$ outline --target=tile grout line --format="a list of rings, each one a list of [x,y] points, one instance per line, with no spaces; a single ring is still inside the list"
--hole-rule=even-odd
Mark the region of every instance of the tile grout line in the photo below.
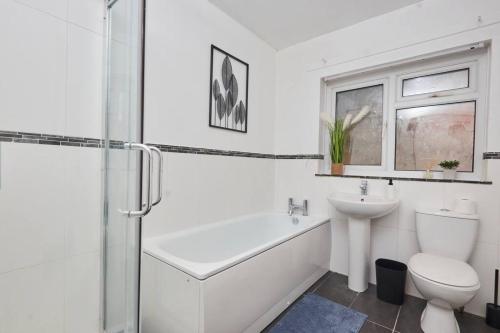
[[[64,69],[64,120],[62,132],[66,135],[68,133],[69,113],[68,104],[69,106],[69,85],[68,87],[69,79],[69,32],[70,28],[67,22],[64,22],[65,30],[65,46]],[[63,329],[66,330],[68,325],[68,320],[67,318],[68,314],[66,294],[67,290],[67,264],[66,259],[63,263],[63,307],[64,305],[63,314]],[[68,232],[69,228],[68,223],[64,223],[64,247],[66,251],[68,244]],[[68,18],[69,10],[69,1],[66,1],[66,18]],[[64,173],[67,174],[66,170]],[[61,145],[61,142],[58,143]]]
[[[373,324],[388,330],[392,333],[393,332],[392,329],[389,328],[383,325],[373,321],[367,319],[367,322],[369,322]]]
[[[356,295],[351,302],[348,307],[351,308],[355,301],[359,295],[360,293],[357,292]]]
[[[397,324],[397,323],[399,319],[400,312],[402,308],[402,306],[399,306],[398,312],[396,318],[393,329],[392,330],[393,333],[397,331],[395,331]]]
[[[329,276],[326,278],[322,280],[324,281],[320,281],[322,282],[310,293],[315,293],[325,282],[329,277]]]
[[[396,332],[394,331],[396,324],[395,322],[393,329],[390,328],[378,323],[368,319],[367,317],[366,321],[376,325],[384,328],[391,331],[392,333]],[[352,308],[352,306],[360,294],[359,292],[356,292],[356,295],[351,302],[348,307],[351,308]],[[398,318],[399,317],[399,313],[400,309],[399,308],[398,313],[396,318],[396,323]]]
[[[24,7],[42,14],[49,16],[54,19],[62,23],[75,26],[85,30],[88,32],[95,34],[103,38],[104,36],[104,32],[95,31],[91,28],[82,25],[76,22],[69,19],[69,3],[67,3],[65,13],[66,18],[63,18],[58,15],[46,10],[42,9],[36,7],[19,0],[13,0],[13,2],[20,6]]]
[[[88,250],[80,252],[76,252],[70,255],[66,255],[61,257],[51,259],[37,263],[33,264],[29,264],[11,269],[9,270],[0,272],[0,276],[17,272],[29,269],[37,268],[37,267],[48,264],[54,264],[60,262],[64,262],[68,260],[68,259],[75,258],[83,256],[91,255],[92,254],[99,253],[100,249],[95,249],[93,250]]]

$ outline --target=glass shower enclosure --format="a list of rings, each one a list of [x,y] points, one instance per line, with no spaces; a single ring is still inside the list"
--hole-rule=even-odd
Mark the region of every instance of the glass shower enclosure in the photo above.
[[[103,330],[107,333],[139,333],[139,318],[141,234],[141,218],[148,213],[152,206],[151,178],[153,165],[152,157],[153,149],[142,144],[142,108],[144,4],[143,0],[109,0],[107,4],[107,26],[105,54],[106,68],[106,93],[104,109],[105,127],[104,171],[103,198],[103,259],[102,308]]]

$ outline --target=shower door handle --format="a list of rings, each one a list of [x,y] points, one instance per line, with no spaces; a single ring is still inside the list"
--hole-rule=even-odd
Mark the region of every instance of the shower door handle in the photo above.
[[[152,150],[147,146],[143,144],[135,143],[125,143],[124,146],[125,149],[135,150],[139,150],[143,152],[146,156],[145,160],[147,161],[146,176],[147,174],[146,189],[145,193],[146,197],[145,202],[141,204],[141,210],[135,211],[131,210],[127,211],[120,211],[129,217],[140,217],[144,216],[149,213],[152,207],[152,175],[153,171],[152,158]]]
[[[156,153],[158,157],[158,182],[157,187],[158,195],[157,199],[153,201],[152,206],[154,206],[161,202],[162,198],[162,193],[163,173],[163,158],[161,150],[154,146],[149,146],[152,152]]]

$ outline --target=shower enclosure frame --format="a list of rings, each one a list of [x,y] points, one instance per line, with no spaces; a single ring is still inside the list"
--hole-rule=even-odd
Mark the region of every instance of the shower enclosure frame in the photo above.
[[[110,171],[110,149],[126,149],[129,140],[112,138],[110,134],[112,125],[111,106],[112,95],[111,90],[111,41],[112,27],[111,12],[114,6],[127,1],[135,4],[136,11],[132,13],[131,19],[128,25],[134,25],[133,20],[136,19],[136,56],[135,61],[137,81],[135,85],[137,103],[134,103],[135,121],[134,127],[136,142],[140,144],[144,143],[144,94],[145,36],[146,0],[104,0],[106,4],[105,9],[105,27],[103,65],[103,139],[103,171],[102,194],[101,251],[101,274],[100,331],[108,333],[140,333],[140,271],[141,264],[142,216],[128,217],[136,225],[133,237],[136,242],[133,253],[135,258],[133,274],[135,290],[127,290],[132,296],[129,300],[135,310],[125,316],[125,320],[121,326],[121,330],[114,327],[108,327],[108,314],[111,301],[108,292],[109,277],[108,272],[110,261],[108,257],[109,246],[110,190],[109,185]],[[144,154],[139,154],[135,164],[137,168],[135,181],[131,183],[136,193],[135,206],[142,208],[143,196],[143,171]],[[151,179],[149,179],[149,187],[151,187]],[[129,155],[134,152],[130,151]]]

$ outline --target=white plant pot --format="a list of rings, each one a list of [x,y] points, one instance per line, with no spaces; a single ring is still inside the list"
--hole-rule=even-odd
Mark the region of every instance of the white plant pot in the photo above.
[[[456,169],[444,169],[443,172],[443,179],[451,180],[455,180],[456,178]]]

